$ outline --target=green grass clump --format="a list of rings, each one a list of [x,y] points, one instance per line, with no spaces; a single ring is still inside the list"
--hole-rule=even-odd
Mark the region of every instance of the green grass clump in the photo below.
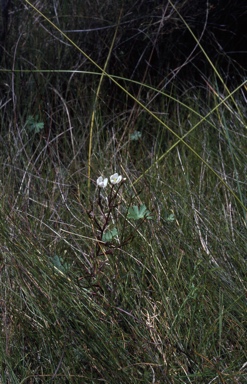
[[[18,59],[13,52],[13,72],[2,71],[1,93],[4,97],[1,105],[0,228],[0,383],[175,383],[243,383],[247,382],[246,363],[246,157],[246,81],[242,78],[229,89],[219,71],[201,47],[214,75],[198,88],[193,85],[193,78],[188,82],[174,82],[167,93],[148,73],[143,83],[124,76],[112,76],[108,71],[112,50],[118,35],[114,35],[104,67],[82,69],[78,63],[73,70],[65,71],[66,53],[70,43],[63,34],[58,56],[52,61],[51,45],[47,43],[47,68],[43,67],[42,37],[38,33],[41,14],[35,9],[33,34],[25,35]],[[38,55],[26,60],[23,50],[25,44]],[[51,70],[58,57],[64,60],[56,73]],[[131,89],[137,89],[137,96],[132,96]],[[58,36],[54,35],[52,41],[57,43]]]

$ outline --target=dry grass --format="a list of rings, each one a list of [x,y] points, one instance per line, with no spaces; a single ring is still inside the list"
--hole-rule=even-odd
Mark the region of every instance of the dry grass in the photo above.
[[[124,71],[124,60],[115,78],[105,76],[100,84],[100,70],[93,67],[70,42],[24,2],[22,8],[13,10],[20,15],[19,38],[15,40],[14,26],[9,39],[16,42],[4,59],[7,68],[16,71],[1,73],[1,103],[0,232],[0,313],[2,322],[0,344],[0,377],[2,383],[99,383],[245,383],[247,379],[246,366],[246,140],[245,84],[241,73],[237,72],[239,80],[229,87],[225,78],[222,84],[217,73],[217,63],[210,67],[213,74],[197,86],[197,78],[182,82],[167,76],[168,88],[145,66],[139,77]],[[78,17],[83,10],[78,2],[49,3],[50,7],[38,1],[34,5],[63,31],[70,29],[73,15],[73,29],[83,28]],[[119,51],[113,47],[106,61],[112,40],[117,47],[124,33],[121,24],[116,38],[109,27],[98,39],[98,45],[92,53],[90,38],[85,51],[110,73]],[[94,12],[94,22],[85,16],[85,25],[94,26],[116,23],[120,12],[112,8],[106,23],[109,2],[95,9],[90,1],[85,8],[89,14]],[[108,187],[101,192],[108,200],[100,196],[95,180],[101,175],[108,177],[116,171],[126,179],[120,187]],[[160,37],[154,13],[159,11],[158,3],[150,20],[144,19],[142,30]],[[151,218],[131,219],[128,213],[134,205],[140,208],[145,206]],[[73,43],[81,47],[89,33],[78,38],[73,36]],[[118,234],[105,241],[104,235],[114,233],[115,228]],[[175,17],[175,12],[168,4],[166,11]],[[122,7],[123,22],[130,17]],[[120,92],[114,80],[124,87]],[[183,14],[184,0],[179,11]]]

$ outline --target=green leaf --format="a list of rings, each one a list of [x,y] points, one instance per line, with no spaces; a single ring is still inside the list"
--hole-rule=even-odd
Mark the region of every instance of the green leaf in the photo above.
[[[174,214],[170,214],[169,216],[164,219],[168,222],[171,222],[175,220],[175,215]]]
[[[44,130],[44,123],[40,121],[39,120],[39,116],[37,115],[34,116],[30,115],[27,117],[26,126],[28,131],[30,132],[39,133],[43,128]]]
[[[55,268],[59,271],[63,273],[66,273],[69,269],[69,264],[63,261],[63,259],[57,255],[55,255],[51,260],[52,263]]]
[[[130,140],[135,141],[139,140],[142,136],[142,133],[139,131],[135,131],[131,134],[130,135]]]
[[[113,241],[111,240],[115,238],[118,236],[118,232],[116,228],[115,227],[111,230],[108,230],[104,232],[102,237],[102,241],[107,242]]]
[[[151,213],[150,212],[143,203],[140,207],[137,206],[133,206],[129,208],[127,216],[128,219],[138,220],[141,219],[152,219]]]

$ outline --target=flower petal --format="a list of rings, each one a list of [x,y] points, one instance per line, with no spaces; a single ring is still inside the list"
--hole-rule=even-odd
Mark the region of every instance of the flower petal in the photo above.
[[[97,184],[100,188],[104,188],[106,187],[108,182],[108,178],[103,178],[101,175],[100,178],[99,176],[96,182]]]
[[[110,180],[111,184],[115,185],[116,184],[120,183],[122,179],[122,176],[120,175],[117,174],[119,173],[116,173],[110,176]]]

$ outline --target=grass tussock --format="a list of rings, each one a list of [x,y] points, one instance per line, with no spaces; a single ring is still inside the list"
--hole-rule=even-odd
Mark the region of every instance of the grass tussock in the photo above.
[[[123,42],[127,41],[122,24],[134,25],[134,20],[120,3],[118,16],[108,1],[96,9],[91,2],[86,5],[95,18],[82,17],[81,2],[57,2],[47,8],[38,1],[32,4],[26,0],[19,9],[16,4],[11,12],[22,16],[19,26],[19,40],[13,25],[14,14],[10,14],[10,30],[1,64],[0,145],[0,317],[0,383],[173,383],[203,383],[241,384],[247,381],[246,358],[246,147],[246,82],[240,69],[233,63],[237,80],[229,85],[229,76],[203,48],[201,41],[195,37],[195,42],[208,67],[205,72],[193,60],[189,79],[171,78],[170,66],[165,67],[167,78],[161,82],[154,65],[145,65],[144,72],[123,62],[117,74],[110,71]],[[90,54],[90,39],[84,53],[79,41],[64,30],[79,29],[80,20],[94,28],[105,28],[107,13],[117,26],[115,35],[104,29],[95,51]],[[176,8],[169,0],[166,11],[170,16],[170,30],[176,29],[175,19],[193,37],[193,26],[185,16],[189,1]],[[160,7],[156,3],[151,19],[144,18],[142,29],[161,40],[162,32],[155,29]],[[96,61],[97,67],[84,54]],[[7,50],[11,40],[16,42]],[[144,12],[141,1],[139,12]]]

